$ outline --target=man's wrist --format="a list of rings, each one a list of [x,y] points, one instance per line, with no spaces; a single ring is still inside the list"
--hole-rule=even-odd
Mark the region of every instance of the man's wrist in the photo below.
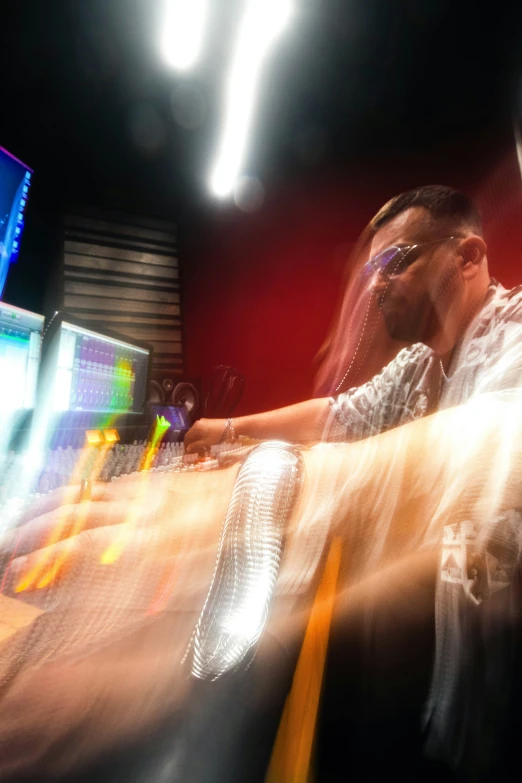
[[[219,443],[227,443],[232,442],[236,440],[236,434],[232,418],[227,418],[223,432],[219,440]]]

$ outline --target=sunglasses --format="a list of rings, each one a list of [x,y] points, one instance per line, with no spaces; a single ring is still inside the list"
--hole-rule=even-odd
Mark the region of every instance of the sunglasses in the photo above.
[[[432,245],[446,242],[460,237],[452,236],[443,238],[413,245],[391,246],[372,258],[364,265],[363,269],[364,273],[379,273],[384,279],[389,280],[391,277],[400,275],[419,258],[425,248]]]

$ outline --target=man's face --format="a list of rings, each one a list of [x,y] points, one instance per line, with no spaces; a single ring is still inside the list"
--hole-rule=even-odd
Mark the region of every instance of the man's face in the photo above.
[[[374,288],[375,295],[378,299],[386,328],[392,338],[409,343],[422,342],[428,345],[442,329],[448,311],[460,288],[454,241],[444,242],[440,241],[452,235],[450,230],[437,229],[430,223],[426,210],[416,207],[405,211],[377,231],[373,239],[370,252],[372,258],[392,246],[427,245],[416,249],[406,256],[407,266],[401,271],[393,272],[394,262],[389,263],[388,274],[378,273]]]

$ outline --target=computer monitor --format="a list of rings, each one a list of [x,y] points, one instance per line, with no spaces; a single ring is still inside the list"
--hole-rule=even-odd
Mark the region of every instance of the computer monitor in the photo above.
[[[0,146],[0,299],[1,299],[10,265],[18,257],[24,225],[24,213],[26,208],[32,175],[32,170]]]
[[[49,338],[52,342],[51,350],[46,351],[46,375],[51,385],[51,407],[56,412],[85,412],[120,415],[143,413],[146,398],[151,354],[151,348],[143,344],[131,343],[125,339],[92,331],[62,314],[57,320],[59,325],[53,329]]]
[[[0,302],[0,415],[20,410],[30,410],[34,408],[40,359],[44,317]]]

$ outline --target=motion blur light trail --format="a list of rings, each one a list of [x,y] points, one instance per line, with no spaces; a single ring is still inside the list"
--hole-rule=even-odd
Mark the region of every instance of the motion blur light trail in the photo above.
[[[50,565],[49,547],[59,542],[64,536],[67,526],[71,519],[70,513],[64,509],[59,522],[52,531],[42,550],[39,560],[20,581],[16,588],[17,593],[30,589],[42,589],[48,587],[59,575],[70,556],[70,552],[65,545],[59,556]],[[73,517],[74,521],[70,531],[67,531],[70,538],[75,536],[83,530],[88,514],[89,506],[88,501],[82,501]],[[87,481],[92,482],[97,481],[113,442],[108,442],[101,447],[91,469]],[[84,473],[85,466],[92,454],[92,448],[88,444],[82,451],[70,483],[72,485],[80,482]]]
[[[209,179],[209,189],[217,197],[224,198],[232,195],[240,177],[255,108],[263,66],[271,49],[289,22],[293,11],[292,0],[244,0],[245,6],[232,52],[231,64],[227,78],[224,97],[224,118],[215,161]],[[187,71],[195,65],[201,53],[209,14],[210,0],[166,0],[162,22],[161,47],[164,58],[170,66],[180,71]]]
[[[151,443],[145,454],[144,460],[141,469],[143,471],[149,470],[156,454],[159,446],[166,432],[167,432],[171,425],[164,416],[157,416],[156,418],[154,431]]]
[[[34,588],[42,580],[47,569],[48,569],[50,556],[48,548],[55,544],[63,538],[65,532],[69,514],[64,507],[61,511],[58,522],[53,529],[47,539],[41,551],[38,555],[37,562],[29,568],[28,572],[21,578],[15,589],[16,594]],[[92,448],[87,444],[81,453],[71,480],[71,485],[78,482],[92,453]]]
[[[142,512],[142,504],[146,497],[148,486],[148,473],[158,449],[158,447],[165,434],[171,426],[164,416],[161,417],[157,416],[153,435],[150,446],[147,450],[141,467],[140,486],[140,492],[139,497],[133,507],[126,521],[128,526],[132,526],[136,524]],[[101,564],[106,565],[112,565],[120,558],[123,552],[126,538],[126,535],[120,534],[116,539],[102,554],[100,560]]]
[[[155,428],[151,444],[152,448],[156,449],[161,442],[165,434],[171,426],[171,423],[163,416],[156,416],[155,424]]]
[[[16,594],[32,589],[47,586],[54,577],[56,572],[54,566],[50,566],[51,556],[48,548],[59,542],[63,537],[69,517],[69,511],[63,507],[59,516],[59,521],[51,533],[43,549],[36,554],[36,562],[30,566],[28,572],[22,576],[15,589]],[[50,572],[52,569],[52,578],[50,578]]]
[[[62,569],[66,564],[71,553],[65,546],[62,553],[36,583],[36,588],[41,589],[48,586],[59,576]],[[79,506],[79,512],[74,515],[74,522],[71,529],[70,537],[73,538],[83,531],[89,512],[89,499],[85,500],[81,500]],[[91,471],[88,481],[93,482],[98,480],[109,450],[111,447],[112,443],[108,442],[100,448],[98,456]]]
[[[275,742],[271,760],[265,783],[307,783],[310,779],[310,772],[312,753],[328,646],[330,628],[335,604],[342,552],[342,539],[334,538],[330,547],[322,578],[317,590],[295,672],[291,690],[287,698]]]
[[[227,197],[232,193],[239,175],[245,154],[248,136],[252,123],[262,69],[271,48],[290,20],[292,12],[291,0],[248,0],[233,51],[233,59],[227,82],[225,101],[225,119],[218,148],[217,159],[210,177],[210,189],[217,197]]]
[[[41,578],[49,562],[49,558],[46,552],[46,547],[57,543],[62,537],[65,531],[67,516],[63,510],[59,517],[59,521],[51,532],[38,559],[37,563],[29,568],[28,572],[21,578],[14,591],[20,593],[32,588]],[[85,446],[80,455],[71,480],[71,484],[75,483],[82,474],[91,453],[90,446]],[[17,545],[15,547],[14,552],[3,579],[3,585],[5,583],[12,560],[16,554]]]

